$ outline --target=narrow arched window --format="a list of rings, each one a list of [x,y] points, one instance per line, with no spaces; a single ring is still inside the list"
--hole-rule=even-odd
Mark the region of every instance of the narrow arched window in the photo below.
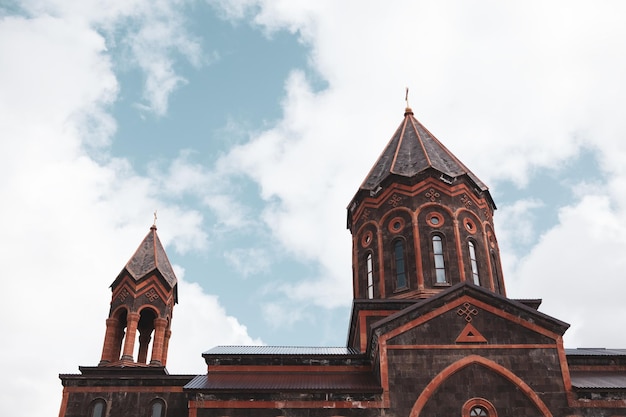
[[[155,399],[151,404],[151,410],[150,417],[164,417],[165,415],[165,406],[164,401],[160,399]]]
[[[407,288],[407,284],[406,269],[404,251],[404,245],[401,240],[397,240],[394,244],[395,271],[396,281],[396,289],[402,289]]]
[[[369,299],[373,299],[374,297],[374,290],[373,269],[373,265],[372,254],[368,252],[366,260],[367,276],[367,298]]]
[[[476,259],[476,256],[474,244],[472,241],[469,241],[468,244],[469,253],[471,266],[472,274],[473,281],[475,285],[480,285],[480,281],[479,277],[478,266]]]
[[[447,282],[445,268],[443,248],[443,244],[441,236],[435,235],[432,239],[433,251],[434,259],[435,273],[436,283],[441,284]]]
[[[90,417],[104,417],[105,415],[106,406],[106,402],[102,399],[96,399],[92,404]]]

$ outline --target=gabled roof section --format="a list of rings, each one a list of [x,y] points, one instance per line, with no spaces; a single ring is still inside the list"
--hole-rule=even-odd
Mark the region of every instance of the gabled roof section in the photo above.
[[[492,306],[501,313],[518,317],[522,321],[544,329],[558,335],[563,335],[570,325],[538,311],[531,307],[512,299],[510,299],[467,281],[463,281],[435,295],[396,313],[380,320],[373,325],[373,332],[379,336],[392,332],[406,324],[422,317],[427,317],[429,313],[440,308],[453,305],[458,300],[466,296],[483,303]]]
[[[125,270],[136,282],[157,270],[162,276],[172,289],[177,285],[177,279],[163,247],[158,236],[156,226],[152,225],[150,230],[124,268],[120,274],[121,276]]]
[[[410,178],[431,168],[443,174],[443,179],[448,182],[464,175],[468,176],[481,191],[487,191],[488,187],[479,179],[432,134],[415,118],[412,109],[407,107],[404,114],[404,120],[394,134],[379,158],[365,179],[360,188],[366,190],[375,191],[384,180],[391,175],[396,175]]]

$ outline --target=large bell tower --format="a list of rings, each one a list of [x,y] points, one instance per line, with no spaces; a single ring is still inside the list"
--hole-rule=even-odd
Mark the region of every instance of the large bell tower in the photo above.
[[[112,295],[110,311],[106,324],[106,331],[100,366],[166,366],[171,324],[174,303],[177,303],[177,279],[157,234],[157,229],[154,224],[134,254],[111,285]]]
[[[348,206],[348,225],[353,241],[353,290],[355,299],[414,299],[427,298],[457,283],[466,281],[503,295],[505,291],[499,252],[492,217],[496,207],[486,185],[479,179],[414,117],[413,111],[407,106],[401,123]]]

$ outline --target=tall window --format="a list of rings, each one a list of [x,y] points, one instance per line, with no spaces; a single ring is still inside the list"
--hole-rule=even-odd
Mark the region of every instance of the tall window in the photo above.
[[[373,299],[374,297],[374,288],[373,271],[373,267],[372,254],[368,253],[366,260],[367,276],[367,298],[369,299]]]
[[[436,283],[447,283],[445,268],[443,249],[443,244],[441,236],[435,235],[432,239],[433,250],[434,258],[435,271]]]
[[[406,267],[405,263],[404,250],[404,245],[401,240],[397,240],[394,244],[395,271],[396,279],[396,289],[402,289],[407,288]]]
[[[102,399],[96,399],[92,404],[91,417],[104,417],[105,413],[106,404],[104,400]]]
[[[475,285],[480,285],[480,282],[477,262],[476,260],[476,256],[474,244],[472,241],[469,241],[468,244],[470,259],[472,273],[473,281]]]
[[[155,400],[151,403],[151,412],[150,417],[164,417],[165,415],[165,405],[163,400],[159,399]]]

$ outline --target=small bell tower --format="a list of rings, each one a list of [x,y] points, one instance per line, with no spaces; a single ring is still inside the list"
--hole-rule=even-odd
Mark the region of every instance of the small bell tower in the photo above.
[[[348,206],[347,226],[353,237],[353,285],[354,299],[414,299],[427,298],[459,282],[466,281],[505,296],[505,291],[499,252],[492,217],[496,207],[486,185],[475,175],[416,119],[407,102],[404,118]]]
[[[134,254],[111,285],[112,295],[110,311],[106,324],[106,331],[100,366],[166,366],[168,346],[171,333],[171,323],[174,304],[177,303],[177,279],[158,236],[156,225],[153,225]]]

